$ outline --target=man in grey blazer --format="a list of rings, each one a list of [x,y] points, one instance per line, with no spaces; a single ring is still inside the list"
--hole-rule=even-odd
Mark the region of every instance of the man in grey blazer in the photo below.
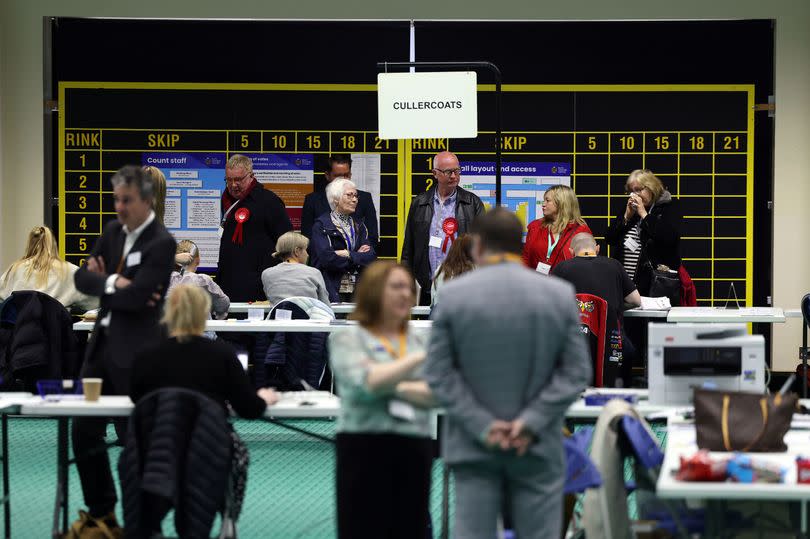
[[[494,538],[503,495],[506,491],[517,536],[523,539],[560,537],[565,463],[561,431],[566,410],[591,379],[591,362],[575,305],[575,294],[572,285],[553,277],[544,276],[523,266],[520,261],[522,224],[511,212],[499,207],[478,218],[472,230],[478,237],[477,252],[483,267],[448,282],[440,291],[425,367],[425,377],[446,414],[442,444],[443,459],[452,467],[456,484],[455,536],[462,539]]]

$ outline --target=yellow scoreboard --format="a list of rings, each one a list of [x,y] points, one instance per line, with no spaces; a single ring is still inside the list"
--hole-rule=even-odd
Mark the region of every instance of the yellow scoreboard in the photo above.
[[[59,96],[59,236],[61,254],[74,263],[81,264],[107,221],[115,217],[109,178],[123,164],[142,164],[144,155],[154,153],[198,156],[231,154],[309,156],[322,163],[332,153],[369,154],[379,159],[380,256],[398,258],[411,197],[432,186],[430,158],[441,150],[455,151],[462,163],[493,162],[495,144],[490,107],[494,87],[480,85],[481,130],[477,139],[380,140],[376,131],[376,86],[368,85],[220,84],[61,82]],[[504,163],[556,164],[570,168],[570,183],[577,194],[584,217],[598,238],[625,206],[624,182],[631,169],[651,168],[680,202],[683,212],[682,257],[696,284],[701,305],[724,301],[731,282],[750,305],[753,288],[753,85],[656,86],[578,86],[504,85],[504,135],[501,143]],[[525,221],[531,214],[531,208],[520,202],[513,208]]]

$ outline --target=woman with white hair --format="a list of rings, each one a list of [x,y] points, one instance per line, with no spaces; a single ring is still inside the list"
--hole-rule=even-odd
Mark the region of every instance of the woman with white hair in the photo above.
[[[369,240],[367,227],[362,219],[357,219],[353,217],[358,201],[357,189],[354,183],[345,178],[337,178],[326,186],[326,195],[332,211],[317,218],[313,226],[311,250],[312,264],[322,272],[331,302],[351,301],[355,286],[362,270],[376,259],[376,254]]]

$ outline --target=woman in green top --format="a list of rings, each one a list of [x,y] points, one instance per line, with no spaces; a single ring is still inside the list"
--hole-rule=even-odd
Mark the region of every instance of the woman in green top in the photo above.
[[[329,341],[330,359],[341,401],[341,410],[337,427],[337,488],[338,534],[340,539],[393,538],[411,539],[425,537],[429,519],[428,510],[432,456],[430,407],[433,402],[429,387],[418,377],[425,357],[426,336],[407,331],[410,312],[416,301],[415,280],[406,268],[392,262],[377,261],[368,267],[356,289],[354,318],[360,324],[332,334]]]

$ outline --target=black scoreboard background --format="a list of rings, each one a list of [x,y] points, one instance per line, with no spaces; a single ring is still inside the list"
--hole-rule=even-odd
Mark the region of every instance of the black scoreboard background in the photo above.
[[[508,135],[524,134],[529,142],[520,152],[506,152],[505,160],[564,160],[574,165],[573,181],[585,215],[597,236],[603,233],[610,218],[618,213],[623,175],[641,165],[657,171],[684,205],[684,214],[697,218],[684,220],[687,267],[699,280],[699,295],[704,302],[725,298],[728,283],[743,276],[749,283],[746,302],[764,306],[771,290],[771,219],[767,204],[772,192],[772,123],[763,113],[757,113],[755,130],[748,130],[749,98],[763,104],[773,91],[773,26],[771,20],[686,22],[414,22],[417,60],[490,60],[501,68],[508,90],[504,96],[504,127]],[[354,132],[373,142],[377,106],[372,92],[322,90],[314,100],[312,91],[273,91],[273,103],[266,92],[243,92],[238,85],[253,83],[267,84],[366,85],[375,81],[377,62],[407,60],[410,21],[361,22],[341,21],[175,21],[62,19],[51,21],[52,93],[56,99],[60,81],[166,82],[162,91],[68,89],[65,128],[144,130],[177,129],[222,130],[231,138],[243,130],[296,132]],[[402,212],[410,195],[426,186],[425,158],[443,143],[466,159],[486,160],[491,155],[493,122],[490,91],[480,93],[480,137],[474,141],[422,141],[383,155],[383,192],[396,208],[383,208],[384,256],[395,256]],[[58,165],[59,129],[54,117],[50,131],[51,156],[48,191],[57,194],[60,180]],[[105,147],[99,151],[99,183],[104,184],[103,172],[135,155]],[[192,92],[182,89],[184,83],[223,83],[232,89]],[[73,202],[66,198],[48,211],[54,225]],[[728,181],[721,174],[746,175],[744,183]],[[599,85],[621,86],[600,92]],[[479,82],[486,85],[488,75],[481,72]],[[742,275],[740,262],[751,264]],[[404,186],[395,173],[407,175]],[[101,217],[106,204],[100,196]]]

